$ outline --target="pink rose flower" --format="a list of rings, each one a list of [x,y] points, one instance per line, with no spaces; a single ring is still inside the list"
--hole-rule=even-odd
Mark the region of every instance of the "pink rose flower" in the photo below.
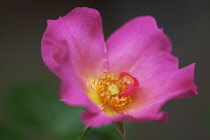
[[[122,122],[125,121],[165,121],[169,115],[164,111],[160,111],[161,107],[168,101],[172,99],[182,98],[197,95],[197,88],[194,82],[194,69],[195,63],[180,69],[178,67],[178,59],[170,54],[172,47],[170,40],[163,32],[163,30],[158,28],[155,19],[150,16],[137,17],[128,22],[113,33],[105,43],[103,34],[101,17],[98,11],[94,9],[83,7],[79,7],[74,9],[67,15],[56,20],[48,20],[48,25],[42,39],[41,50],[43,59],[47,67],[57,76],[61,79],[61,99],[67,104],[73,106],[85,106],[86,108],[82,114],[81,119],[87,126],[98,127],[110,123],[118,121]]]

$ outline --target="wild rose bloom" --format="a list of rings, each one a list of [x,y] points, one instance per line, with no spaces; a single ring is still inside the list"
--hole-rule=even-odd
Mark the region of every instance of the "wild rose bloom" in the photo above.
[[[163,30],[158,28],[155,19],[150,16],[137,17],[128,22],[113,33],[105,43],[103,34],[101,17],[97,10],[84,7],[74,9],[65,16],[55,20],[48,20],[48,26],[42,38],[42,56],[45,63],[50,70],[61,79],[61,99],[67,104],[73,106],[84,106],[88,108],[82,113],[81,119],[87,126],[98,127],[111,122],[120,121],[166,121],[168,114],[164,111],[160,111],[161,107],[169,100],[179,98],[190,97],[197,94],[197,88],[194,82],[194,63],[182,69],[178,69],[178,59],[170,54],[172,47],[170,40],[163,32]]]

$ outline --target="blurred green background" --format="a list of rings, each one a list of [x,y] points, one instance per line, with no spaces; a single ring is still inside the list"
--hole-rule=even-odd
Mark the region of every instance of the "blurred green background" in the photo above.
[[[169,120],[164,123],[148,122],[150,123],[126,123],[128,136],[128,140],[184,140],[189,139],[198,140],[206,140],[210,139],[210,88],[209,84],[210,76],[210,0],[177,0],[175,1],[161,0],[67,0],[0,0],[0,7],[0,72],[1,76],[0,81],[0,140],[76,140],[84,126],[80,121],[80,115],[83,109],[80,107],[70,107],[63,104],[59,99],[58,91],[59,89],[59,79],[52,74],[45,66],[41,58],[40,47],[40,40],[46,28],[46,19],[57,19],[59,16],[63,16],[76,7],[81,6],[93,7],[99,10],[103,18],[104,32],[106,38],[115,30],[127,21],[137,16],[147,15],[151,15],[155,17],[158,23],[159,27],[163,27],[166,34],[171,38],[173,45],[173,54],[179,58],[180,62],[180,68],[195,62],[196,62],[195,81],[199,88],[199,95],[195,97],[170,101],[162,109],[169,111]],[[118,140],[122,139],[111,124],[103,127],[91,130],[87,138],[89,140]]]

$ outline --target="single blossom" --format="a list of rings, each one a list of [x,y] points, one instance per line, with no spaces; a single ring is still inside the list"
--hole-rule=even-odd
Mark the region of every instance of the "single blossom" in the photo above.
[[[179,98],[190,97],[197,94],[197,88],[194,82],[194,69],[195,63],[180,69],[178,67],[178,59],[170,54],[172,49],[171,43],[168,37],[163,33],[163,29],[159,29],[154,18],[150,16],[144,16],[135,18],[131,20],[114,32],[105,43],[103,34],[101,17],[98,11],[94,9],[83,7],[79,7],[74,9],[65,16],[55,20],[48,20],[48,26],[43,36],[41,45],[42,57],[47,67],[57,76],[61,79],[61,99],[67,104],[73,106],[85,106],[86,108],[82,114],[81,119],[87,126],[97,127],[117,121],[123,122],[124,121],[165,121],[168,117],[167,112],[159,110],[168,100]]]

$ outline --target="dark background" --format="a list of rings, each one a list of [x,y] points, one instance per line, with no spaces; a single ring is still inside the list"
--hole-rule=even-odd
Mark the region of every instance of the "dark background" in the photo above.
[[[1,0],[0,3],[0,99],[0,140],[65,140],[74,140],[83,128],[83,124],[79,120],[79,116],[82,110],[79,108],[72,108],[64,105],[58,99],[59,79],[50,72],[42,62],[40,50],[40,41],[47,25],[46,19],[56,19],[60,16],[64,16],[75,7],[84,6],[95,8],[101,13],[103,20],[104,33],[106,38],[115,30],[127,21],[137,16],[150,15],[156,18],[159,27],[164,28],[165,33],[169,36],[173,44],[173,55],[179,57],[180,67],[186,66],[192,63],[197,63],[195,74],[195,82],[199,88],[199,95],[195,97],[170,101],[162,109],[169,111],[169,120],[164,123],[148,122],[150,123],[127,123],[128,136],[128,140],[178,140],[186,140],[190,139],[195,140],[206,140],[210,139],[210,55],[210,0],[152,0],[154,1],[146,0]],[[88,139],[107,139],[114,140],[120,138],[111,125],[102,128],[94,129],[90,132]]]

